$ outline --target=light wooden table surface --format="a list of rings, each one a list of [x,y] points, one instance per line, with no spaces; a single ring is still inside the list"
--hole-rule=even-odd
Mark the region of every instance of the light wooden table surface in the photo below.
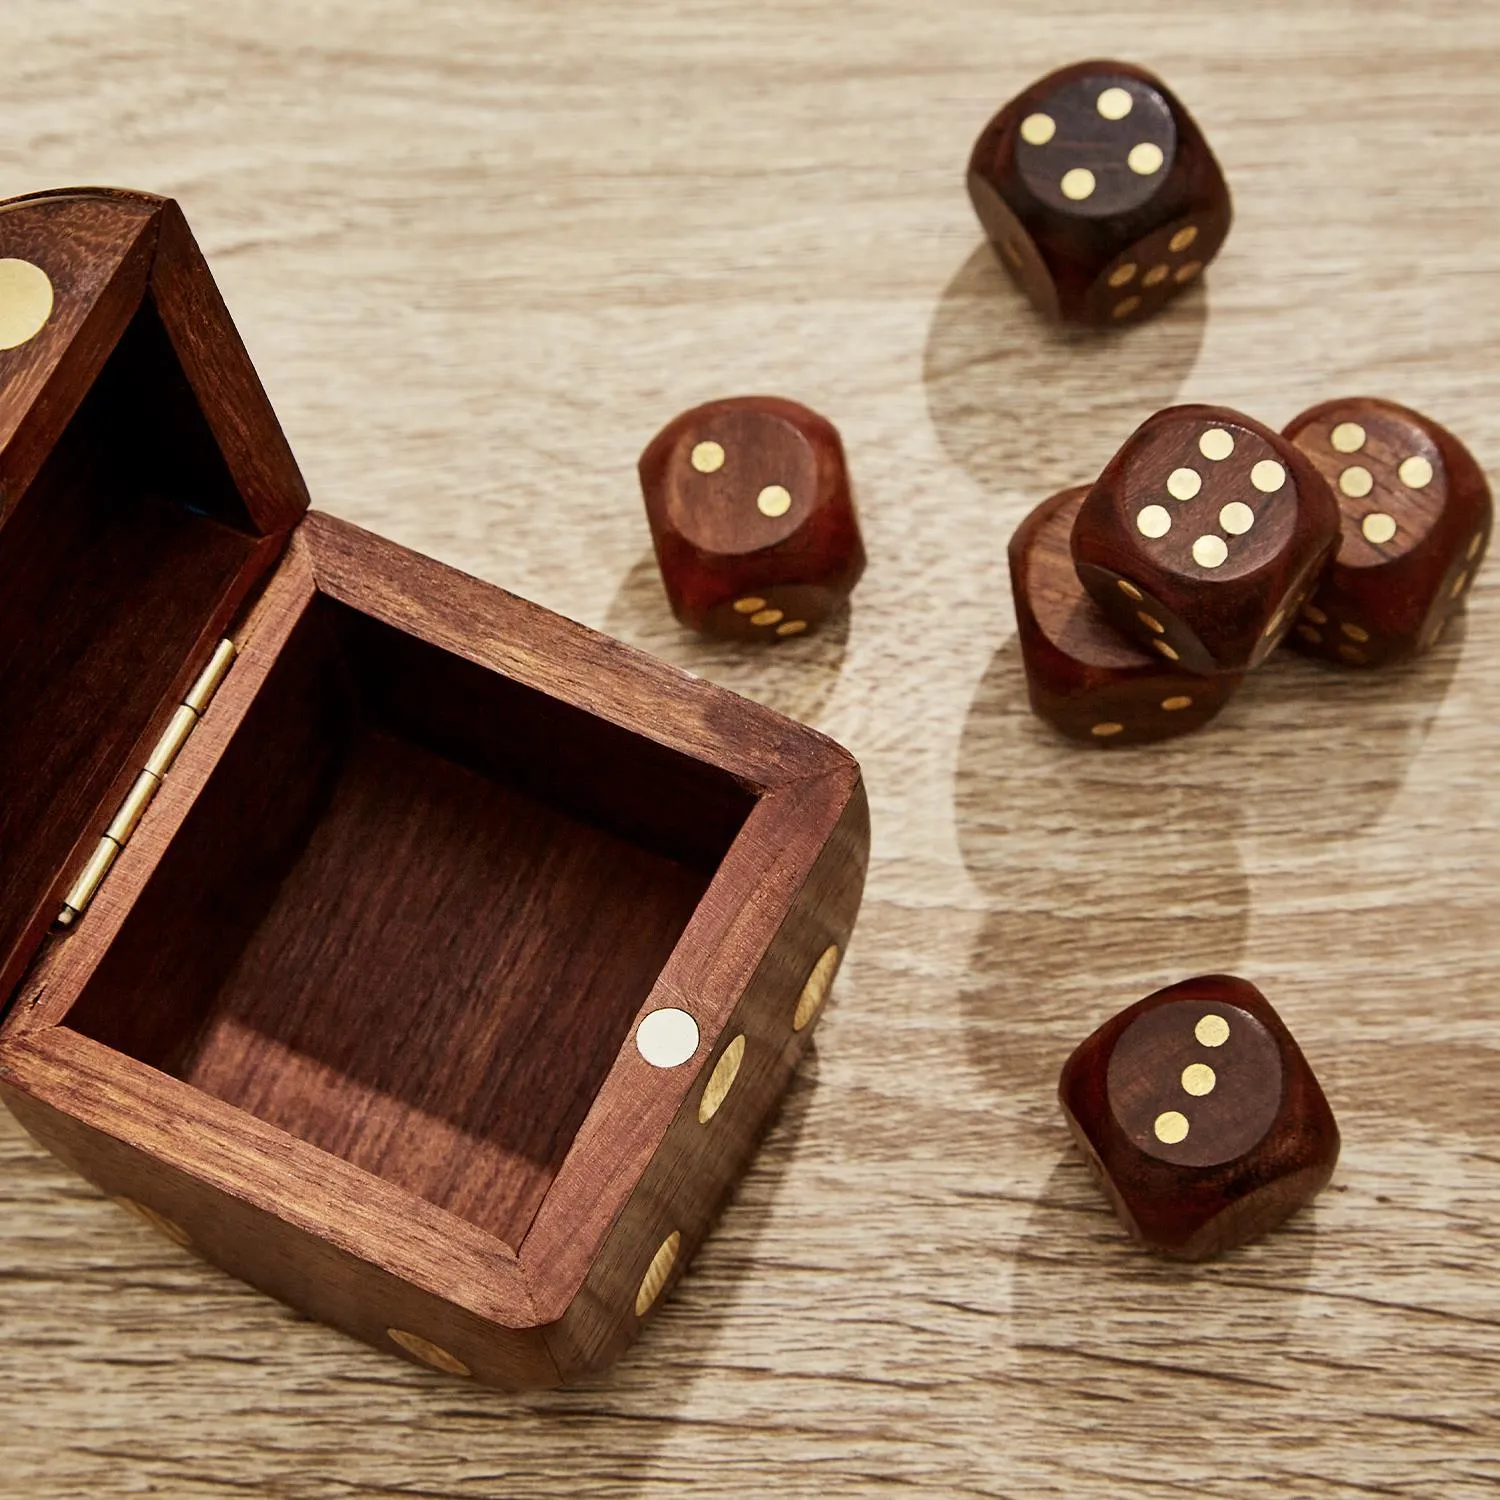
[[[536,0],[7,0],[0,21],[0,193],[96,180],[177,194],[198,229],[320,505],[812,721],[852,747],[866,766],[876,828],[867,906],[833,1004],[780,1127],[674,1301],[615,1375],[579,1391],[510,1398],[420,1372],[299,1319],[155,1237],[0,1122],[0,1495],[57,1496],[962,1496],[1483,1496],[1500,1490],[1500,1023],[1494,893],[1500,884],[1500,573],[1481,581],[1464,628],[1420,668],[1364,679],[1278,662],[1207,733],[1168,747],[1110,755],[1071,750],[1027,717],[1003,561],[1007,534],[1036,499],[1092,475],[1138,419],[1176,398],[1222,401],[1279,425],[1317,398],[1372,391],[1432,410],[1500,472],[1500,10],[1487,0],[1047,0],[761,0]],[[1164,982],[1224,968],[1261,982],[1319,1069],[1346,1135],[1333,1188],[1279,1235],[1208,1268],[1175,1270],[1129,1247],[1068,1144],[1052,1093],[1063,1056],[1102,1017]],[[1155,65],[1198,113],[1237,193],[1238,225],[1206,288],[1123,338],[1061,338],[1033,321],[983,251],[961,184],[970,141],[999,102],[1048,67],[1094,53]],[[759,655],[694,643],[669,621],[656,580],[632,465],[655,428],[688,403],[758,389],[803,398],[842,426],[857,480],[872,564],[845,627]]]

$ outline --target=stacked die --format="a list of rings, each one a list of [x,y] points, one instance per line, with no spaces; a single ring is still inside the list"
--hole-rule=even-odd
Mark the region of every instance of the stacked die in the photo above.
[[[1283,640],[1338,665],[1361,667],[1393,662],[1431,648],[1468,588],[1489,540],[1491,495],[1480,467],[1456,437],[1431,420],[1387,402],[1353,398],[1322,405],[1298,417],[1281,435],[1230,409],[1183,405],[1156,414],[1131,437],[1091,488],[1068,490],[1041,504],[1017,530],[1009,549],[1022,651],[1034,710],[1071,738],[1101,744],[1144,743],[1176,736],[1207,723]]]

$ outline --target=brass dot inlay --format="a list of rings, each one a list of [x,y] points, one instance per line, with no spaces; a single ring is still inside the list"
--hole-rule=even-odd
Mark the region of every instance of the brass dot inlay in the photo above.
[[[1366,516],[1361,523],[1361,531],[1365,538],[1373,544],[1386,544],[1395,537],[1398,528],[1394,517],[1386,513],[1377,512]]]
[[[1117,289],[1126,285],[1137,275],[1138,267],[1134,262],[1128,262],[1116,268],[1108,279],[1109,286]]]
[[[792,499],[790,492],[782,485],[771,485],[762,489],[757,497],[756,505],[759,511],[769,518],[778,518],[786,514],[791,507]]]
[[[1112,317],[1116,319],[1122,319],[1129,316],[1139,309],[1142,300],[1137,296],[1131,296],[1121,300],[1113,309]]]
[[[1222,461],[1231,456],[1234,450],[1234,439],[1229,432],[1221,428],[1210,428],[1200,436],[1198,447],[1204,457],[1216,462]]]
[[[1102,722],[1092,726],[1091,733],[1094,737],[1103,738],[1113,737],[1123,732],[1125,727],[1122,723],[1114,722]]]
[[[1144,596],[1140,590],[1127,580],[1118,578],[1117,583],[1118,588],[1129,597],[1139,602],[1143,601]]]
[[[1150,287],[1156,286],[1167,279],[1170,274],[1170,267],[1164,263],[1151,267],[1143,278],[1143,285]]]
[[[128,1197],[115,1198],[116,1203],[180,1247],[192,1249],[192,1242],[186,1231],[170,1219],[148,1206]]]
[[[1136,519],[1137,528],[1141,534],[1151,539],[1159,539],[1170,531],[1172,524],[1172,517],[1165,507],[1158,505],[1148,505],[1139,512]]]
[[[1175,1145],[1185,1140],[1189,1132],[1189,1121],[1179,1111],[1168,1111],[1159,1115],[1154,1122],[1154,1132],[1158,1140],[1166,1144]]]
[[[832,944],[819,958],[798,999],[793,1018],[793,1030],[799,1032],[809,1024],[822,1007],[837,971],[840,959],[840,948]]]
[[[735,611],[744,614],[754,614],[765,608],[767,602],[762,598],[755,596],[749,596],[736,601],[733,607]]]
[[[1339,479],[1340,490],[1347,496],[1354,498],[1362,498],[1370,494],[1374,486],[1373,477],[1368,469],[1358,465],[1344,469]]]
[[[1166,486],[1169,493],[1174,499],[1185,502],[1194,499],[1202,488],[1202,477],[1192,468],[1183,467],[1175,470],[1169,475]]]
[[[1331,446],[1338,452],[1348,454],[1360,451],[1366,442],[1367,434],[1363,426],[1355,422],[1345,422],[1334,427],[1330,435]]]
[[[1052,117],[1044,113],[1035,113],[1025,118],[1020,127],[1021,138],[1029,144],[1039,146],[1044,145],[1052,140],[1056,132],[1056,122]]]
[[[681,1242],[680,1232],[674,1230],[661,1245],[652,1260],[641,1282],[635,1301],[635,1312],[637,1317],[643,1317],[660,1296],[670,1276],[679,1254]]]
[[[1161,706],[1165,711],[1172,712],[1183,710],[1192,706],[1193,702],[1192,697],[1185,695],[1178,695],[1163,700]]]
[[[1179,253],[1187,249],[1196,241],[1199,232],[1196,226],[1189,225],[1178,231],[1169,242],[1169,248],[1172,253]]]
[[[1465,589],[1469,581],[1469,573],[1463,572],[1455,581],[1450,591],[1450,598],[1456,599]]]
[[[790,637],[805,632],[808,628],[808,622],[804,620],[789,620],[776,627],[776,634],[781,637]]]
[[[1101,92],[1096,102],[1098,113],[1104,118],[1111,121],[1118,121],[1127,117],[1132,111],[1134,102],[1132,95],[1122,87],[1111,87]]]
[[[1194,1035],[1198,1043],[1207,1047],[1216,1048],[1223,1045],[1229,1038],[1230,1028],[1226,1020],[1221,1016],[1211,1013],[1202,1017],[1195,1026]]]
[[[1343,635],[1347,638],[1359,643],[1367,643],[1370,638],[1369,632],[1356,624],[1344,623],[1340,628]]]
[[[746,1048],[746,1038],[743,1033],[734,1038],[724,1050],[706,1085],[698,1107],[698,1121],[705,1125],[718,1113],[734,1084],[741,1066]]]
[[[457,1376],[468,1377],[473,1373],[465,1363],[441,1347],[418,1335],[396,1328],[389,1328],[386,1333],[392,1341],[422,1363],[434,1369]]]
[[[1094,194],[1096,186],[1096,177],[1088,168],[1077,167],[1069,170],[1061,179],[1060,190],[1065,197],[1072,201],[1084,201]]]
[[[1180,284],[1184,284],[1198,275],[1203,270],[1203,264],[1197,260],[1185,264],[1179,268],[1175,274],[1174,280]]]
[[[1138,611],[1137,616],[1139,620],[1155,633],[1159,635],[1165,634],[1165,626],[1153,616],[1144,611]]]
[[[1311,625],[1302,625],[1298,627],[1298,635],[1311,644],[1320,644],[1323,638],[1320,632]]]
[[[1180,660],[1180,655],[1169,643],[1161,639],[1157,639],[1152,642],[1153,647],[1162,655],[1173,662]]]
[[[1316,625],[1325,625],[1328,621],[1328,615],[1312,603],[1307,603],[1302,610],[1304,617]]]
[[[1355,647],[1341,644],[1338,648],[1338,654],[1347,661],[1356,664],[1363,664],[1366,660],[1366,655]]]
[[[1434,476],[1433,464],[1424,456],[1417,455],[1404,459],[1398,470],[1398,475],[1402,483],[1411,489],[1422,489],[1430,483]]]
[[[708,440],[698,443],[693,449],[691,455],[691,465],[698,473],[711,474],[721,470],[726,460],[725,448],[716,441]]]
[[[750,624],[760,627],[775,625],[784,618],[784,612],[774,608],[768,608],[760,611],[750,617]]]
[[[1181,1085],[1185,1092],[1195,1097],[1203,1097],[1212,1092],[1217,1082],[1216,1072],[1206,1064],[1194,1063],[1185,1068],[1181,1076]]]
[[[1219,513],[1219,523],[1222,529],[1232,535],[1244,535],[1252,529],[1256,520],[1255,514],[1251,507],[1238,500],[1224,506]]]
[[[44,270],[28,261],[17,259],[0,259],[0,351],[7,351],[26,344],[40,333],[52,316],[55,301],[52,283]]]
[[[1286,471],[1282,464],[1274,460],[1263,460],[1254,465],[1251,472],[1251,483],[1260,493],[1271,494],[1277,493],[1285,484],[1287,477]]]
[[[1222,565],[1228,558],[1228,548],[1223,539],[1213,535],[1205,535],[1200,537],[1193,543],[1192,554],[1195,563],[1206,569],[1213,569]]]
[[[1127,164],[1134,173],[1143,176],[1153,175],[1161,169],[1165,160],[1162,148],[1157,144],[1150,142],[1143,142],[1132,148],[1127,157]]]

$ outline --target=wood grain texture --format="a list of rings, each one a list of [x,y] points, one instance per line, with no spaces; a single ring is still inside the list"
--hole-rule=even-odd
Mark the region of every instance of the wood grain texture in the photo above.
[[[1493,474],[1500,465],[1500,337],[1497,326],[1500,13],[1473,0],[1401,8],[1342,0],[1058,0],[1057,4],[663,0],[572,4],[123,0],[13,0],[7,9],[0,191],[91,179],[153,186],[182,197],[319,505],[813,721],[859,755],[871,789],[876,851],[862,919],[808,1064],[739,1197],[634,1352],[592,1389],[509,1399],[382,1359],[202,1267],[0,1123],[0,1247],[7,1398],[0,1493],[10,1496],[677,1496],[695,1485],[738,1496],[1459,1497],[1491,1496],[1500,1480],[1500,1118],[1495,1109],[1500,791],[1489,770],[1500,697],[1500,594],[1483,573],[1461,626],[1421,663],[1376,676],[1276,660],[1201,735],[1120,756],[1071,749],[1028,714],[1004,567],[1008,535],[1040,498],[1092,477],[1144,416],[1176,399],[1224,403],[1278,427],[1319,399],[1365,390],[1441,416]],[[1107,1015],[1165,983],[1223,969],[1259,983],[1316,1067],[1345,1134],[1339,1170],[1311,1212],[1224,1262],[1183,1272],[1132,1249],[1066,1136],[1054,1090],[1066,1054]],[[1097,341],[1041,327],[983,244],[962,184],[972,139],[1005,97],[1086,47],[1160,72],[1204,127],[1236,196],[1237,224],[1202,288],[1129,335]],[[725,391],[770,389],[825,411],[845,435],[871,564],[844,626],[767,654],[684,636],[661,596],[632,466],[671,415]]]

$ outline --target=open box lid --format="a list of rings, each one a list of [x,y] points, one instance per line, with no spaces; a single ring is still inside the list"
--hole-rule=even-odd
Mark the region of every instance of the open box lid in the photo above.
[[[310,502],[290,449],[181,211],[167,198],[105,189],[72,189],[0,203],[0,1011],[4,1007],[63,901],[243,602],[274,562]]]

